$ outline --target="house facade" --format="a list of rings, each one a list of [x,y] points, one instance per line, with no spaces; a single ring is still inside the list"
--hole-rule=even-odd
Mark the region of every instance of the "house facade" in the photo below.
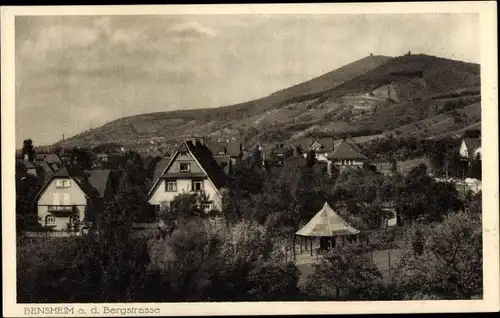
[[[228,158],[223,159],[219,156],[217,161],[214,157],[202,138],[184,141],[170,158],[164,158],[158,162],[154,178],[153,185],[149,193],[149,203],[159,208],[162,204],[170,204],[179,194],[202,193],[208,198],[204,205],[205,210],[222,210],[222,197],[221,190],[226,186],[227,176],[222,165],[229,165]]]
[[[362,168],[368,159],[361,152],[360,148],[353,142],[349,140],[345,140],[337,147],[335,149],[328,157],[331,160],[332,164],[339,168]]]
[[[98,200],[102,199],[100,192],[90,182],[90,173],[85,174],[84,172],[74,168],[62,167],[62,168],[46,177],[44,184],[36,197],[37,207],[37,215],[39,219],[39,223],[44,227],[56,231],[65,231],[69,229],[77,230],[85,218],[85,211],[87,206],[94,200]],[[107,176],[103,179],[93,177],[94,182],[100,184],[103,194],[108,184]]]

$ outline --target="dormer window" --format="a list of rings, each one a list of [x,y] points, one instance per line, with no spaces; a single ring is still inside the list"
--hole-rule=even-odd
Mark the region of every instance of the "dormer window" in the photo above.
[[[56,180],[55,183],[56,188],[70,188],[71,186],[71,180]]]
[[[179,171],[182,172],[190,172],[190,164],[188,163],[179,163]]]

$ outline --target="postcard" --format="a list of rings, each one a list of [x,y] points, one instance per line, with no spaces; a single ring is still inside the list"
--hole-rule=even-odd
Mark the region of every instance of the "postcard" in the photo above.
[[[496,3],[491,1],[464,2],[114,6],[65,6],[1,7],[2,56],[2,217],[4,317],[75,317],[467,312],[499,311],[498,86]]]

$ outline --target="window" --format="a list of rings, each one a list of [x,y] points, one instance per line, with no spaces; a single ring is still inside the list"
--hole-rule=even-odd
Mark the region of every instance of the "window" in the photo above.
[[[202,210],[206,212],[210,211],[212,209],[212,205],[208,203],[203,203],[201,206]]]
[[[71,204],[71,200],[70,195],[69,193],[64,193],[63,196],[63,204],[65,205],[69,205]]]
[[[53,196],[53,205],[60,205],[60,197],[59,193],[54,193]]]
[[[56,180],[55,182],[56,188],[67,188],[71,187],[71,180]]]
[[[202,191],[203,189],[203,181],[193,181],[192,184],[192,191],[199,192],[197,191]]]
[[[167,181],[166,184],[166,191],[169,192],[177,192],[177,181]]]
[[[52,215],[47,215],[45,218],[45,225],[48,226],[56,226],[56,218]]]
[[[179,171],[182,172],[189,172],[190,170],[190,164],[188,163],[179,163]]]

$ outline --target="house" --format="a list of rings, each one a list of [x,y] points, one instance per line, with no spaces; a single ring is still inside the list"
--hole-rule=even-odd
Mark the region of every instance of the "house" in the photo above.
[[[231,160],[234,165],[238,159],[239,161],[243,156],[243,145],[239,139],[235,138],[227,139],[225,140],[221,138],[217,140],[212,140],[203,137],[206,145],[210,149],[214,156],[228,156]]]
[[[317,139],[303,138],[295,141],[296,152],[303,155],[305,159],[308,153],[312,151],[314,152],[316,161],[323,162],[328,162],[328,154],[332,152],[334,148],[334,140],[331,138],[321,138]]]
[[[351,140],[344,140],[339,146],[334,149],[334,151],[327,157],[333,162],[331,163],[339,168],[356,167],[361,168],[367,162],[367,158],[361,153],[361,149]]]
[[[222,210],[222,197],[221,190],[227,186],[227,176],[224,170],[221,166],[221,162],[228,162],[219,157],[219,161],[216,160],[212,152],[206,144],[204,138],[193,138],[182,142],[171,158],[163,158],[159,161],[155,170],[153,185],[149,193],[149,203],[158,207],[163,203],[171,203],[177,195],[185,193],[204,193],[208,198],[204,209],[211,209]]]
[[[274,148],[266,147],[263,148],[263,160],[267,163],[276,166],[282,166],[286,159],[293,155],[293,148],[283,143],[278,143],[280,144],[275,144]]]
[[[26,171],[26,174],[33,175],[31,176],[39,177],[41,174],[41,170],[43,167],[39,165],[38,165],[31,161],[27,159],[16,159],[16,167]]]
[[[464,139],[463,137],[459,150],[460,156],[465,159],[468,160],[469,164],[478,159],[480,160],[481,158],[481,138],[479,137],[473,138],[469,137],[465,137]]]
[[[37,205],[37,214],[41,225],[56,231],[66,231],[70,225],[77,228],[85,218],[85,211],[87,206],[95,201],[100,200],[106,195],[109,185],[109,172],[94,170],[85,172],[73,167],[63,167],[58,170],[45,176],[42,187],[35,197],[35,201]]]

